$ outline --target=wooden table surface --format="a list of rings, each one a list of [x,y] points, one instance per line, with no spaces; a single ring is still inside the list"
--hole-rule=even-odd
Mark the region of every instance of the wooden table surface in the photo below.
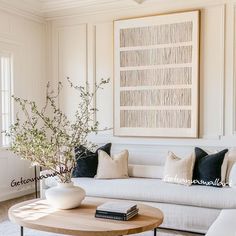
[[[9,209],[9,217],[11,221],[21,226],[41,231],[51,232],[60,234],[86,236],[114,236],[138,233],[151,230],[159,226],[163,221],[163,213],[158,209],[153,207],[138,203],[139,213],[138,215],[128,221],[120,221],[96,218],[94,217],[96,208],[99,205],[109,200],[110,199],[87,198],[82,203],[82,205],[78,208],[67,210],[60,210],[52,208],[47,202],[46,200],[36,199],[23,202],[15,205]]]

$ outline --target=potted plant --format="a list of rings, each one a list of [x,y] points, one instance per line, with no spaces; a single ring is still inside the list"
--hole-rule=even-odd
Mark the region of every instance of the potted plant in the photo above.
[[[44,107],[39,108],[36,102],[13,96],[14,101],[20,106],[21,113],[17,114],[15,123],[11,125],[6,135],[10,137],[11,141],[10,150],[23,159],[28,160],[34,165],[39,165],[56,173],[58,182],[58,186],[50,189],[46,192],[46,196],[49,202],[54,206],[61,209],[69,209],[79,206],[85,195],[85,191],[81,188],[74,186],[71,180],[73,168],[76,166],[76,158],[74,154],[75,147],[82,146],[91,149],[96,146],[87,140],[89,134],[98,131],[98,121],[94,122],[94,116],[96,109],[93,105],[93,99],[99,89],[105,84],[110,81],[102,79],[99,84],[95,84],[95,88],[93,92],[89,91],[88,83],[84,86],[75,86],[68,77],[67,79],[71,88],[76,90],[79,94],[79,105],[75,112],[73,121],[69,119],[66,115],[60,108],[58,104],[58,100],[62,86],[61,82],[58,83],[57,91],[55,92],[52,90],[49,83],[47,84],[46,95],[46,102]]]

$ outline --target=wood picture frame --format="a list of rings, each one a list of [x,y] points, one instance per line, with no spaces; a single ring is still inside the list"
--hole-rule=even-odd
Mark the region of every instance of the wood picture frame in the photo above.
[[[114,135],[119,136],[154,137],[181,137],[198,138],[199,86],[199,31],[200,12],[196,10],[192,11],[154,16],[123,20],[114,21]]]

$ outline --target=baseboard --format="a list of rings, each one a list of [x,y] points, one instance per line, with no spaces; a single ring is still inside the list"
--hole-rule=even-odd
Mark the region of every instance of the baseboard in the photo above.
[[[19,190],[12,191],[8,192],[4,192],[0,194],[0,202],[16,198],[30,194],[35,192],[35,188],[33,186],[32,188]]]

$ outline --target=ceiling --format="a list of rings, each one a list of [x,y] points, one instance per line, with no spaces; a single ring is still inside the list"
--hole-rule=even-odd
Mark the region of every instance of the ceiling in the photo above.
[[[58,12],[67,11],[70,9],[76,10],[77,14],[84,14],[95,13],[103,11],[103,12],[111,10],[120,10],[129,8],[136,7],[142,4],[146,5],[145,4],[153,0],[0,0],[0,7],[6,7],[22,11],[25,11],[31,14],[37,15],[43,17],[50,17],[50,15],[55,15],[55,12],[60,13]]]
[[[41,4],[41,11],[46,12],[54,11],[56,10],[60,10],[68,8],[75,8],[73,7],[82,8],[88,8],[107,7],[104,5],[114,5],[112,6],[123,4],[127,6],[132,5],[134,5],[133,6],[141,3],[145,1],[143,0],[38,0]],[[30,0],[33,1],[35,0]]]

